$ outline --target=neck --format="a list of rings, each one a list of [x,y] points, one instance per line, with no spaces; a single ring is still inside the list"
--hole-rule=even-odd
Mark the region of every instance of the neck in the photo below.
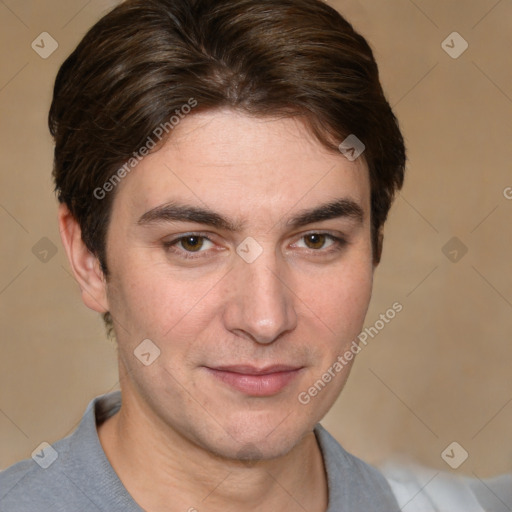
[[[314,433],[310,432],[287,454],[278,458],[251,463],[222,458],[201,448],[155,418],[127,393],[123,395],[123,404],[119,412],[97,428],[99,438],[108,459],[124,486],[136,502],[147,512],[167,512],[195,510],[199,512],[220,510],[224,512],[265,510],[326,512],[327,506],[327,485],[322,456]]]

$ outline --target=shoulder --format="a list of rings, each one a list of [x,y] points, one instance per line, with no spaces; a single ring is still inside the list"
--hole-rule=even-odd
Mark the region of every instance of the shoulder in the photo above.
[[[20,462],[0,472],[0,511],[5,512],[66,512],[72,510],[102,510],[105,504],[108,510],[138,510],[108,463],[97,436],[96,424],[107,416],[113,414],[120,406],[120,393],[112,393],[95,398],[90,402],[77,429],[69,436],[58,441],[52,445],[44,442],[34,451],[31,458]]]
[[[36,510],[43,512],[50,511],[57,512],[61,510],[58,505],[60,499],[64,505],[68,496],[72,498],[73,490],[67,482],[65,474],[62,470],[62,460],[69,449],[69,440],[66,438],[56,443],[52,446],[46,443],[40,446],[40,450],[34,453],[33,458],[24,460],[0,472],[0,511],[5,512],[32,512]]]

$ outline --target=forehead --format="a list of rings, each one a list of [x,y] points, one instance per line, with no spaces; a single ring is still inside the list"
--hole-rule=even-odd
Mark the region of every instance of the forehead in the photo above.
[[[255,118],[228,110],[216,110],[185,117],[160,149],[144,158],[120,184],[113,207],[133,217],[166,202],[178,200],[253,219],[271,218],[296,208],[304,208],[342,197],[356,201],[365,212],[369,207],[370,192],[367,166],[362,157],[352,162],[339,153],[329,151],[311,135],[303,123],[298,118]]]

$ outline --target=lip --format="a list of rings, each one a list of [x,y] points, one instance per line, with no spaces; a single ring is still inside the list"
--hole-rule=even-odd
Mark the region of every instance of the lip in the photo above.
[[[259,368],[249,365],[229,365],[231,366],[211,367],[204,367],[212,376],[233,388],[247,395],[260,397],[276,395],[292,382],[300,374],[303,367],[284,365],[275,365]]]

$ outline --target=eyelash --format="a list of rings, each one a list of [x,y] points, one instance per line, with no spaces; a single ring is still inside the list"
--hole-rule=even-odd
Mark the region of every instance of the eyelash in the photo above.
[[[206,256],[201,255],[209,251],[201,251],[193,252],[184,250],[186,249],[178,250],[174,249],[179,243],[189,237],[198,237],[214,243],[206,234],[194,232],[192,233],[188,233],[170,241],[163,242],[163,246],[166,251],[176,254],[185,259],[192,260],[206,257]],[[307,251],[311,254],[323,255],[338,252],[344,248],[349,243],[346,239],[333,235],[327,232],[313,231],[300,236],[300,240],[312,235],[324,235],[328,239],[329,239],[334,243],[327,249],[310,249]]]

